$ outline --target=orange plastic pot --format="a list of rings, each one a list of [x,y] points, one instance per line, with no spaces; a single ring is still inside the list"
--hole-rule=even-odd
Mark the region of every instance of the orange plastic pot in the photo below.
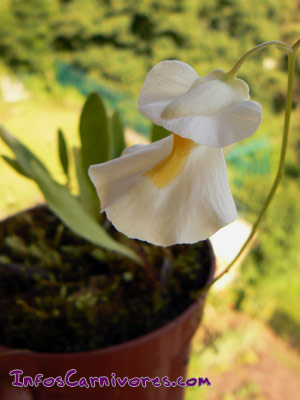
[[[177,381],[179,377],[185,378],[188,363],[191,339],[197,328],[202,317],[205,298],[204,294],[198,302],[191,305],[181,315],[157,330],[131,341],[98,350],[85,352],[56,354],[32,352],[14,353],[9,353],[12,349],[0,346],[0,352],[8,352],[0,357],[0,379],[12,383],[16,378],[17,370],[22,370],[23,374],[18,376],[21,386],[25,375],[37,380],[37,387],[29,387],[35,400],[93,400],[97,399],[110,400],[168,400],[182,400],[184,395],[184,386],[172,387],[172,383]],[[210,269],[207,276],[207,283],[213,279],[215,267],[215,259],[210,242],[206,241],[207,250],[210,255]],[[127,383],[122,388],[119,383],[124,384],[126,376],[129,379],[142,377],[154,379],[154,383],[146,380],[142,383],[140,379],[131,380],[132,386]],[[100,386],[98,381],[94,381],[95,388],[91,387],[90,377],[107,377],[110,386],[106,386],[107,380],[102,378],[103,387]],[[71,387],[66,385],[62,388],[62,380],[56,377],[66,378]],[[45,378],[57,378],[55,386],[49,387],[53,381]],[[162,377],[168,377],[171,387],[167,381],[161,382]],[[10,371],[15,371],[13,376],[8,375]],[[85,387],[85,380],[90,387]],[[48,384],[48,388],[44,386],[43,382]]]

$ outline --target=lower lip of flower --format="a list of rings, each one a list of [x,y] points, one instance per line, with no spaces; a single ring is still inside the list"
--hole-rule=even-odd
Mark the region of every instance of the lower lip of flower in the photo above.
[[[143,174],[143,176],[148,177],[155,186],[160,189],[169,185],[183,170],[187,161],[189,155],[193,149],[199,145],[190,139],[186,139],[174,134],[173,137],[173,145],[171,153],[163,160],[156,165],[150,170]]]

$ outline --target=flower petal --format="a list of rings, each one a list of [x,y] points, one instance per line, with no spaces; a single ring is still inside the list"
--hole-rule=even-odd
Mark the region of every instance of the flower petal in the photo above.
[[[256,131],[261,122],[261,106],[258,102],[247,100],[249,101],[240,101],[223,110],[211,115],[195,115],[187,116],[171,119],[166,119],[162,118],[162,111],[171,103],[168,101],[157,102],[139,107],[140,111],[156,124],[162,126],[166,129],[179,135],[182,137],[190,139],[205,146],[222,147],[230,145],[248,137]]]
[[[122,153],[121,155],[123,156],[129,154],[136,152],[138,150],[142,150],[146,144],[137,144],[127,147],[126,146]]]
[[[171,152],[173,143],[172,135],[161,140],[148,145],[135,145],[125,149],[121,157],[99,164],[90,166],[88,173],[92,181],[96,188],[98,196],[101,200],[101,211],[104,211],[105,208],[111,205],[127,190],[136,183],[139,178],[139,174],[143,174],[160,162]]]
[[[109,219],[118,230],[130,237],[147,241],[157,245],[167,246],[179,243],[192,243],[206,239],[222,227],[233,221],[236,217],[236,208],[229,187],[225,162],[222,149],[218,149],[196,145],[192,147],[184,165],[179,174],[175,174],[172,180],[163,185],[157,185],[156,181],[152,179],[148,172],[169,156],[172,150],[173,140],[173,135],[119,158],[106,163],[90,167],[89,173],[101,200],[102,208],[106,213]],[[161,168],[165,168],[164,162]]]
[[[220,80],[214,80],[202,83],[196,86],[197,80],[191,89],[184,95],[172,101],[162,112],[161,118],[166,119],[171,119],[181,117],[214,114],[223,110],[236,103],[241,100],[245,100],[249,98],[249,87],[244,81],[235,79],[232,84],[229,84]]]
[[[198,77],[198,76],[192,67],[185,63],[175,60],[171,60],[167,61],[163,61],[154,66],[147,75],[139,96],[138,102],[140,106],[154,102],[164,100],[172,100],[177,97],[184,95],[190,88]]]

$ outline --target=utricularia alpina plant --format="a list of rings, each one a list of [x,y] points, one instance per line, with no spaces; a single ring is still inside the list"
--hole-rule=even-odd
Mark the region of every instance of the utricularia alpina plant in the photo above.
[[[275,192],[282,177],[288,138],[296,54],[300,46],[300,38],[291,47],[284,42],[274,41],[263,43],[251,49],[238,60],[229,72],[218,69],[203,77],[199,77],[192,67],[180,61],[164,61],[154,66],[147,75],[139,97],[139,110],[153,122],[169,131],[170,135],[149,145],[138,145],[127,148],[119,158],[89,167],[89,175],[96,189],[101,202],[101,210],[106,212],[108,218],[117,229],[131,238],[135,238],[162,246],[168,246],[179,243],[192,243],[206,239],[224,226],[236,219],[237,211],[229,187],[225,159],[225,155],[235,143],[253,134],[257,129],[261,121],[261,105],[255,101],[250,100],[248,84],[236,76],[244,61],[251,55],[269,46],[274,46],[288,54],[288,83],[283,137],[279,167],[274,183],[248,238],[238,255],[215,281],[227,272],[251,240]]]

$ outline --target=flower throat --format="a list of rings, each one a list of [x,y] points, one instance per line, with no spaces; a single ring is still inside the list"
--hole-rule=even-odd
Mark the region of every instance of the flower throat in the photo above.
[[[187,161],[189,155],[193,148],[197,147],[199,145],[192,140],[183,138],[173,133],[173,145],[171,153],[163,160],[156,165],[151,169],[142,175],[149,178],[153,184],[159,188],[162,188],[167,186],[182,172]]]

